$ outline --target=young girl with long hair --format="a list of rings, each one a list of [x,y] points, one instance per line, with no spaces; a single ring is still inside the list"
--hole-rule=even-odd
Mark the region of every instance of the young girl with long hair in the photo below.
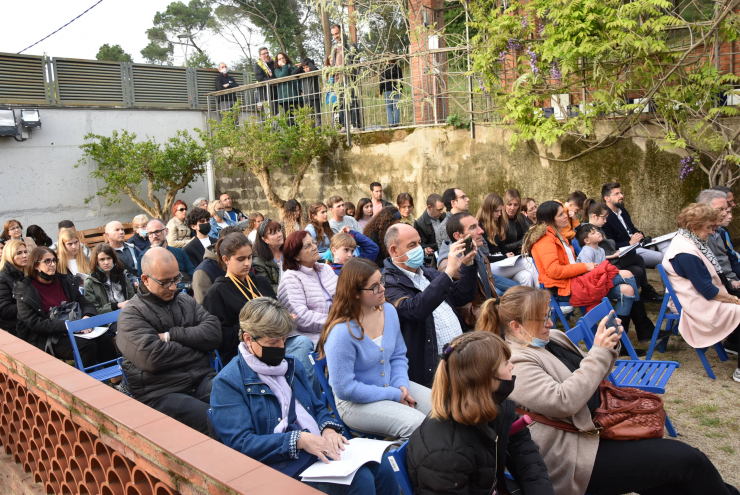
[[[323,254],[329,249],[334,232],[329,225],[328,216],[328,211],[327,207],[324,203],[318,202],[311,205],[308,210],[309,223],[304,230],[310,233],[316,242],[318,248],[319,254]]]
[[[61,274],[65,275],[69,273],[76,275],[80,273],[87,275],[90,273],[90,264],[88,259],[82,250],[79,236],[76,230],[69,228],[65,228],[60,231],[57,249],[58,263],[57,271]]]

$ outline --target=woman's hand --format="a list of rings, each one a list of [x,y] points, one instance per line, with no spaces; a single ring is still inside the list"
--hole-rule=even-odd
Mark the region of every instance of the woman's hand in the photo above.
[[[329,463],[327,457],[333,460],[338,460],[340,458],[335,446],[330,443],[325,437],[316,435],[306,432],[301,432],[296,445],[299,450],[304,450],[310,454],[315,455],[325,463]]]
[[[407,387],[406,386],[402,386],[401,385],[400,390],[402,392],[402,396],[400,402],[402,404],[408,405],[410,407],[414,408],[416,404],[416,402],[410,394]]]
[[[342,228],[339,233],[344,233],[349,234],[351,229],[349,226],[346,226]]]
[[[619,325],[619,329],[615,329],[613,326],[608,328],[606,326],[608,318],[614,312],[612,311],[609,315],[603,318],[599,324],[598,329],[594,338],[594,345],[608,349],[614,349],[621,337],[623,330],[620,318],[615,318]]]
[[[589,272],[593,270],[595,267],[596,266],[595,263],[591,262],[585,262],[587,263],[583,263],[586,265],[587,269]]]
[[[344,445],[348,445],[349,441],[342,435],[332,428],[326,427],[322,433],[322,437],[327,440],[339,457],[340,451],[345,449]]]
[[[515,255],[516,254],[510,252],[505,255],[508,257],[514,257]]]

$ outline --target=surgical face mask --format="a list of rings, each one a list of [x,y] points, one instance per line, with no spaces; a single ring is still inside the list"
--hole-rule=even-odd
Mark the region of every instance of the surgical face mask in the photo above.
[[[226,75],[228,71],[227,68],[223,68],[219,70],[221,71],[220,72],[224,75]]]
[[[101,266],[99,264],[98,269],[99,271],[105,274],[107,274],[111,272],[112,268],[112,265],[111,268],[106,270]]]
[[[146,229],[141,229],[139,230],[139,234],[142,238],[146,238],[148,233]]]
[[[208,235],[211,229],[211,227],[209,223],[202,223],[198,225],[198,231],[199,231],[201,235]]]
[[[412,269],[416,269],[420,267],[423,263],[424,259],[424,253],[423,249],[421,245],[420,245],[404,254],[408,256],[408,260],[403,263],[408,267]],[[394,260],[398,258],[403,257],[403,255],[393,258]]]
[[[262,346],[256,341],[252,341],[260,346],[263,352],[261,357],[256,356],[260,361],[269,366],[278,366],[282,362],[285,357],[286,352],[285,347],[268,347]]]
[[[494,401],[498,404],[500,404],[504,402],[514,390],[516,376],[512,374],[512,378],[509,380],[504,380],[500,379],[499,387],[493,394]]]

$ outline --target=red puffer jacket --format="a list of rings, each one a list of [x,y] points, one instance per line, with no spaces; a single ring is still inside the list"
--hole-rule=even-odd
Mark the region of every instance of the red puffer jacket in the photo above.
[[[613,279],[619,272],[619,268],[605,260],[591,271],[577,277],[571,279],[571,286],[570,305],[574,307],[586,306],[588,311],[599,304],[613,286]]]

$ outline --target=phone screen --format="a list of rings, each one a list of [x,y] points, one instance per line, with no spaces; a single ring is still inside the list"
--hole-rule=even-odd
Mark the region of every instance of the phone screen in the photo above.
[[[472,237],[467,237],[464,241],[465,248],[464,255],[468,255],[473,249],[473,241]]]
[[[611,334],[618,333],[619,329],[619,325],[616,320],[614,313],[611,313],[608,319],[606,324],[606,328],[615,328],[615,331]]]

